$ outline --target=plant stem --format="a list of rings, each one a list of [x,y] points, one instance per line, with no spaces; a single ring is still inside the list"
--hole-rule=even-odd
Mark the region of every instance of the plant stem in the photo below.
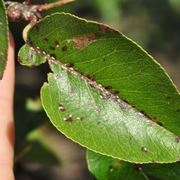
[[[58,7],[62,6],[69,3],[73,2],[75,0],[63,0],[59,1],[47,4],[37,5],[33,5],[33,8],[38,10],[39,11],[43,11]]]

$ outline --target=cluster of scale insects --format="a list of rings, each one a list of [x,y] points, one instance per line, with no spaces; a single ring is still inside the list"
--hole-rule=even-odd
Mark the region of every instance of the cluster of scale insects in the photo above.
[[[71,74],[79,78],[84,81],[88,84],[93,88],[94,88],[100,92],[100,98],[104,100],[108,100],[109,99],[119,104],[121,108],[127,106],[125,102],[120,99],[119,96],[118,96],[115,94],[119,92],[114,92],[114,93],[110,91],[111,89],[111,87],[110,86],[104,87],[100,84],[97,84],[97,83],[94,76],[92,77],[88,75],[84,75],[76,71],[72,66],[73,65],[65,64],[64,64],[58,60],[53,56],[51,56],[47,53],[44,51],[40,50],[40,48],[36,46],[32,46],[31,44],[31,52],[33,55],[33,52],[38,53],[36,54],[41,55],[49,61],[49,62],[60,65],[62,69]],[[71,121],[73,120],[73,116],[71,114],[64,118],[65,121]],[[65,107],[61,104],[59,106],[59,110],[63,112],[64,110],[65,112]],[[80,117],[75,118],[78,120],[82,120],[84,118]],[[57,42],[55,46],[59,48],[59,44]],[[59,77],[60,76],[57,76],[57,80]],[[30,55],[31,57],[31,54]]]

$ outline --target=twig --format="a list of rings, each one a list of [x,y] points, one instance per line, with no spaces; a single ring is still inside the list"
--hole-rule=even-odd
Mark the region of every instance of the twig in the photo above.
[[[72,2],[76,0],[62,0],[60,1],[59,1],[47,4],[39,5],[33,5],[33,7],[39,11],[43,11],[58,7],[60,7],[64,5]]]
[[[34,22],[35,22],[42,17],[40,13],[41,11],[45,11],[51,9],[51,8],[60,7],[66,4],[73,2],[75,0],[62,0],[47,4],[30,5],[30,0],[27,0],[23,2],[25,3],[14,2],[10,1],[5,1],[5,3],[7,10],[7,14],[9,18],[10,21],[19,21],[23,19],[27,21]]]

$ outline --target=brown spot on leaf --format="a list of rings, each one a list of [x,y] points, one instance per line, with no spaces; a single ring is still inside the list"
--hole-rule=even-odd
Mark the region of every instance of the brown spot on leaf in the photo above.
[[[59,45],[59,42],[57,40],[53,43],[55,43],[55,45]]]
[[[65,67],[70,67],[68,68],[73,67],[74,67],[74,64],[73,63],[69,63],[65,65],[67,66]]]
[[[175,139],[175,143],[179,143],[180,141],[180,137],[178,136],[176,136]]]
[[[112,89],[112,86],[106,86],[105,89],[110,90]]]
[[[55,51],[55,47],[51,46],[50,45],[50,49],[54,51]]]
[[[138,164],[136,164],[132,167],[134,167],[134,170],[139,171],[142,169]]]
[[[169,100],[171,99],[171,96],[166,96],[166,99]]]
[[[99,25],[99,26],[102,33],[109,33],[107,32],[114,33],[118,33],[119,35],[119,32],[109,27],[102,24]]]
[[[159,126],[163,127],[163,123],[162,123],[159,121],[154,120],[154,122],[156,122]]]
[[[111,92],[115,95],[119,94],[119,91],[117,90],[115,91]]]
[[[48,38],[46,37],[45,36],[44,41],[48,42]]]
[[[53,57],[56,58],[56,55],[53,53],[52,53],[49,55]]]
[[[66,45],[61,48],[61,49],[63,52],[67,51],[68,47]]]
[[[93,33],[90,33],[80,36],[72,38],[72,40],[74,43],[77,49],[81,49],[85,47],[92,42],[94,42],[96,38],[96,37]]]
[[[38,32],[40,30],[39,26],[36,25],[35,28]]]
[[[93,76],[87,75],[85,75],[86,77],[92,81],[95,81],[96,80],[94,74]]]

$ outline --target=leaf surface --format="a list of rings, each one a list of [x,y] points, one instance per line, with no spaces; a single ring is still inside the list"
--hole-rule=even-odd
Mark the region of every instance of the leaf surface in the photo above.
[[[64,134],[71,139],[86,147],[99,153],[132,162],[145,163],[159,162],[157,163],[170,162],[174,162],[179,160],[180,151],[179,129],[179,111],[180,97],[178,92],[169,78],[159,65],[150,56],[134,43],[118,32],[104,25],[86,21],[68,14],[59,13],[47,17],[30,29],[27,42],[29,47],[26,51],[33,49],[33,54],[34,58],[32,64],[41,56],[49,61],[53,73],[49,74],[48,79],[48,83],[45,83],[41,91],[41,97],[44,108],[48,116],[54,125]],[[19,52],[20,57],[22,51]],[[23,60],[23,56],[19,59]],[[162,128],[159,124],[163,125]]]
[[[87,158],[88,168],[93,175],[94,175],[97,180],[109,180],[114,179],[114,180],[118,179],[125,180],[139,180],[160,179],[167,180],[171,179],[175,180],[179,180],[180,174],[180,164],[179,162],[170,164],[146,164],[148,165],[132,164],[128,163],[102,155],[96,153],[91,151],[87,151]]]
[[[125,162],[102,155],[96,153],[91,151],[87,151],[87,158],[88,168],[89,170],[97,180],[139,180],[146,180],[143,173],[140,171],[138,169],[136,165]]]
[[[141,48],[122,34],[104,25],[89,21],[89,22],[71,15],[69,14],[58,13],[53,15],[52,15],[45,18],[34,26],[28,33],[28,43],[32,45],[36,51],[40,50],[48,55],[53,57],[62,62],[74,66],[74,69],[84,75],[89,76],[95,79],[97,83],[107,87],[112,88],[111,91],[116,93],[119,97],[138,109],[138,110],[143,112],[163,126],[178,135],[180,134],[180,125],[179,121],[180,113],[180,95],[179,93],[167,75],[157,62]]]
[[[8,28],[7,17],[5,12],[5,8],[4,1],[2,0],[0,0],[0,79],[2,79],[3,73],[6,65],[7,57],[8,40]]]

